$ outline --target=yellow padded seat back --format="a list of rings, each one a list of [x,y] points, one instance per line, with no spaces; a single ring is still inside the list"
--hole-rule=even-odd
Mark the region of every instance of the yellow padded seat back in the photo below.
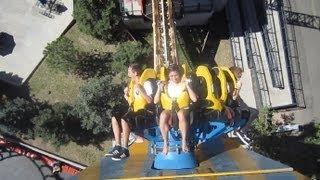
[[[182,65],[183,73],[183,78],[187,78],[185,77],[189,74],[189,70],[186,64],[182,64],[181,67]]]
[[[158,77],[160,81],[166,82],[167,78],[166,68],[165,67],[161,67],[159,73],[159,77]]]
[[[133,109],[134,112],[138,112],[137,111],[145,108],[148,103],[147,102],[143,97],[142,95],[137,95],[139,96],[134,97],[134,84],[132,80],[129,85],[129,97],[128,99],[129,103]],[[156,79],[156,73],[154,69],[148,68],[146,69],[145,69],[141,75],[139,80],[139,84],[143,86],[145,82],[149,79]]]
[[[234,75],[230,70],[228,67],[219,67],[223,72],[226,78],[227,84],[228,87],[229,85],[230,88],[227,87],[227,89],[229,89],[228,94],[229,93],[232,93],[229,91],[233,91],[233,90],[236,85],[236,79]]]
[[[208,67],[200,65],[200,66],[197,67],[196,71],[196,75],[199,77],[201,77],[206,81],[207,95],[205,99],[213,104],[212,106],[207,107],[207,109],[211,109],[219,111],[221,111],[223,108],[222,104],[219,99],[215,97],[213,85],[213,79],[210,71]]]
[[[177,105],[179,109],[187,108],[189,105],[190,101],[189,94],[188,95],[187,91],[183,91],[179,97],[176,100]],[[160,100],[162,108],[166,110],[172,110],[173,101],[174,100],[170,98],[167,93],[161,93]]]
[[[219,86],[220,88],[221,93],[220,97],[217,97],[224,103],[225,103],[227,99],[228,95],[228,86],[224,71],[223,70],[222,68],[218,67],[214,67],[215,71],[216,69],[217,75],[216,75],[220,82]]]
[[[163,109],[168,110],[172,110],[173,100],[174,99],[171,99],[167,93],[167,89],[165,87],[165,92],[163,93],[161,93],[160,100],[161,105]],[[190,102],[190,98],[188,93],[186,92],[188,91],[184,91],[176,100],[177,105],[179,109],[182,109],[188,107]],[[160,69],[159,76],[160,81],[168,82],[167,74],[167,70],[165,67],[161,67]],[[184,64],[182,65],[183,71],[182,79],[186,77],[186,73],[188,73],[188,70],[186,65]]]

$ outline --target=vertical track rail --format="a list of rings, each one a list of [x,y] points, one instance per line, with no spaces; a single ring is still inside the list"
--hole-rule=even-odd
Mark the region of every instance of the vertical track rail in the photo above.
[[[154,53],[154,67],[157,71],[161,66],[167,66],[170,64],[179,64],[177,52],[176,47],[176,34],[173,13],[174,15],[174,10],[172,0],[152,0],[153,22],[152,26],[153,28]]]

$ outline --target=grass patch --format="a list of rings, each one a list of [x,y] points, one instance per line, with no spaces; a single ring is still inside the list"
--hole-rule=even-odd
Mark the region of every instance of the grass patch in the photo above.
[[[80,88],[86,81],[72,74],[66,75],[61,72],[57,72],[49,68],[45,58],[42,63],[38,68],[30,79],[28,83],[30,90],[30,94],[35,98],[41,101],[46,101],[52,104],[58,102],[65,102],[69,104],[73,104],[76,97],[79,93]],[[107,45],[102,41],[95,38],[89,35],[83,34],[78,28],[76,23],[64,36],[68,38],[73,41],[75,47],[81,51],[86,52],[93,52],[98,53],[113,52],[115,49],[115,45]]]
[[[40,138],[36,138],[35,140],[30,140],[26,141],[26,142],[31,144],[42,149],[59,155],[65,158],[81,163],[86,165],[91,166],[98,163],[99,162],[101,157],[108,151],[111,146],[111,141],[105,141],[98,145],[99,146],[89,145],[79,145],[74,142],[71,142],[66,145],[62,146],[58,149],[53,146],[49,145],[47,142],[43,142]]]
[[[31,95],[35,98],[41,101],[46,101],[51,104],[59,102],[65,102],[69,104],[72,104],[79,93],[80,87],[86,82],[73,74],[67,75],[62,72],[58,72],[53,70],[49,68],[45,60],[38,68],[31,78],[28,83]]]
[[[44,60],[34,73],[28,82],[29,90],[31,96],[36,99],[43,102],[47,101],[50,105],[59,102],[65,102],[68,104],[73,105],[80,91],[80,87],[86,83],[87,81],[80,78],[75,75],[71,74],[66,75],[65,73],[54,70],[48,67],[48,63]],[[98,145],[79,145],[74,142],[71,142],[56,149],[54,146],[47,142],[42,141],[39,137],[38,139],[26,141],[29,143],[40,148],[57,154],[68,159],[88,165],[92,165],[98,162],[107,150],[109,150],[111,144],[110,141],[105,141]],[[65,37],[66,37],[73,41],[74,45],[79,51],[99,53],[112,52],[115,50],[115,45],[106,45],[103,41],[96,39],[92,36],[86,35],[80,32],[76,24],[66,33]]]
[[[76,24],[65,34],[65,38],[66,37],[73,41],[76,48],[77,48],[81,51],[85,52],[89,52],[93,51],[98,52],[114,52],[115,50],[115,45],[109,44],[109,45],[104,43],[104,42],[89,35],[87,35],[81,32],[80,31],[77,26],[77,24]]]

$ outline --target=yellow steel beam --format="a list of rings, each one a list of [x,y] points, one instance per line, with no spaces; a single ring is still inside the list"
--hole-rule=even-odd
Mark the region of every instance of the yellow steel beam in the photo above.
[[[274,173],[289,172],[293,171],[293,168],[282,168],[278,169],[274,169],[258,170],[240,171],[224,172],[210,173],[196,174],[178,175],[173,175],[154,177],[148,177],[130,178],[120,178],[123,180],[147,180],[162,179],[166,179],[185,178],[190,178],[209,177],[230,176],[249,175],[265,174],[270,173]]]

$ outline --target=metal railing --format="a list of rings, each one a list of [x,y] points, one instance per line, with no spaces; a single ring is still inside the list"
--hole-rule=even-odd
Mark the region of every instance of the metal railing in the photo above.
[[[2,137],[4,136],[0,135],[0,141],[9,142],[19,146],[29,151],[32,151],[41,155],[46,156],[60,162],[76,168],[80,170],[83,170],[87,168],[87,166],[74,161],[72,161],[68,159],[62,157],[56,154],[43,150],[31,145],[12,138],[6,137]]]
[[[236,37],[232,35],[230,36],[231,46],[231,50],[234,62],[235,62],[235,66],[243,68],[242,52],[241,51],[240,38],[238,37]]]
[[[284,17],[286,18],[286,22],[289,24],[299,26],[306,27],[314,29],[320,30],[320,18],[319,16],[315,16],[306,14],[289,11],[284,11]]]
[[[254,69],[256,75],[256,79],[258,87],[260,94],[260,101],[261,106],[270,106],[271,102],[269,94],[269,90],[267,84],[265,72],[263,65],[259,43],[255,32],[245,32],[245,41],[248,59],[248,64],[249,68]]]
[[[294,101],[298,107],[304,108],[306,107],[305,102],[302,82],[301,77],[301,73],[300,66],[299,57],[296,39],[294,27],[287,22],[287,18],[286,13],[291,11],[291,6],[290,1],[286,0],[285,1],[285,2],[282,0],[278,0],[277,7],[276,7],[279,12],[281,27],[283,40],[284,42],[284,48],[285,52],[286,60],[288,64],[287,68],[290,73],[289,78],[289,80],[291,88],[291,92],[293,96]]]
[[[279,46],[277,36],[276,25],[275,21],[274,16],[279,15],[274,12],[274,11],[269,5],[269,4],[273,5],[275,0],[267,0],[265,1],[266,5],[266,14],[267,22],[268,23],[263,26],[263,32],[262,34],[266,51],[267,58],[271,77],[273,87],[283,89],[284,87],[284,81],[282,68],[280,58],[279,50]]]
[[[248,30],[244,32],[244,37],[245,49],[247,56],[249,70],[253,72],[251,74],[252,76],[254,89],[257,89],[254,94],[258,107],[266,106],[270,106],[271,104],[268,87],[267,85],[265,72],[263,66],[262,58],[260,54],[260,49],[257,37],[256,38],[256,33],[251,31],[252,30]],[[243,61],[242,57],[243,53],[241,49],[240,39],[239,35],[243,32],[236,32],[240,34],[237,36],[234,34],[231,23],[229,23],[230,35],[230,39],[233,58],[235,65],[239,67],[244,67]],[[227,18],[230,19],[229,22],[233,22],[231,21],[232,16],[229,9],[234,8],[235,4],[229,4],[227,10]]]
[[[230,43],[232,56],[235,66],[243,68],[244,67],[243,64],[242,54],[240,41],[240,37],[237,37],[233,31],[233,28],[231,24],[231,17],[230,13],[229,8],[232,9],[232,5],[230,4],[228,4],[228,8],[226,8],[226,16],[228,20],[229,23],[228,24],[230,36]],[[230,0],[229,3],[231,3]]]

